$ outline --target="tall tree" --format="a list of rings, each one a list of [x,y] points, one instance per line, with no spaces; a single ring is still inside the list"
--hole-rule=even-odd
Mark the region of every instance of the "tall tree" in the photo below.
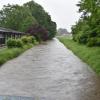
[[[8,5],[3,7],[3,8],[0,12],[0,26],[10,28],[15,30],[24,31],[24,32],[32,25],[37,23],[36,19],[32,16],[29,10],[22,6],[16,5],[12,5],[8,4]]]
[[[41,26],[41,28],[37,28],[42,30],[41,32],[40,34],[44,34],[43,33],[42,31],[43,31],[48,34],[47,37],[48,35],[48,39],[52,39],[56,34],[56,23],[51,20],[51,16],[44,10],[42,6],[38,4],[33,1],[29,1],[31,2],[28,2],[21,6],[17,5],[12,5],[8,4],[6,7],[5,5],[1,11],[0,9],[0,26],[4,27],[9,28],[20,31],[27,32],[27,30],[29,30],[31,26],[34,30],[33,26],[35,26],[35,25],[39,27]],[[42,36],[44,35],[40,35]]]
[[[50,15],[46,12],[45,11],[42,6],[36,3],[32,0],[32,1],[25,3],[24,6],[29,9],[30,9],[30,11],[32,15],[32,17],[33,15],[38,22],[39,24],[40,25],[46,28],[49,32],[49,38],[53,38],[55,36],[56,32],[56,23],[52,21]]]
[[[79,8],[79,12],[83,14],[82,15],[78,22],[72,27],[73,38],[74,40],[79,42],[82,43],[97,45],[100,45],[100,0],[81,0],[77,5]]]

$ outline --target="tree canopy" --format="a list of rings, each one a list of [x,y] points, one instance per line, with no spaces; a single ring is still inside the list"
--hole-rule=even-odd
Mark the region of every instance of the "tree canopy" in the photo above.
[[[77,23],[75,24],[77,25],[73,25],[72,30],[73,38],[74,40],[80,42],[78,43],[83,43],[88,45],[89,46],[95,46],[93,45],[98,46],[100,46],[100,1],[98,0],[81,0],[77,5],[79,8],[79,13],[82,13],[81,17]]]
[[[49,34],[49,38],[53,38],[55,36],[56,32],[56,23],[52,21],[50,15],[46,12],[45,11],[42,6],[41,6],[33,1],[31,1],[26,3],[25,2],[24,7],[25,7],[30,10],[31,13],[33,17],[36,17],[34,18],[38,21],[39,25],[43,26],[44,27],[48,30]]]
[[[8,4],[8,5],[3,7],[3,8],[0,12],[0,26],[13,29],[15,30],[24,31],[25,32],[29,26],[30,26],[37,23],[36,19],[32,16],[29,10],[22,6],[16,5],[12,5]]]
[[[51,16],[44,10],[42,6],[33,1],[29,1],[31,2],[28,2],[22,5],[23,6],[15,5],[9,5],[11,4],[5,5],[2,9],[1,11],[0,9],[0,26],[3,27],[9,28],[20,31],[25,32],[26,32],[31,28],[36,25],[37,26],[38,26],[46,30],[48,35],[48,39],[52,39],[55,36],[56,32],[56,23],[51,20]],[[39,33],[42,34],[43,34],[43,32]]]

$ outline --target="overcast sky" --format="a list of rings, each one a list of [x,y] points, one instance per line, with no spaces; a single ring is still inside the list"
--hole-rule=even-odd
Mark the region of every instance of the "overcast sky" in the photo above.
[[[77,13],[78,9],[76,6],[76,4],[77,4],[79,0],[33,0],[35,1],[43,6],[46,11],[51,15],[53,22],[54,20],[57,24],[58,28],[67,28],[70,32],[71,25],[75,24],[75,23],[79,18],[79,14]],[[8,4],[8,3],[13,4],[22,4],[28,1],[31,1],[29,0],[0,0],[0,8],[1,10],[2,6]]]

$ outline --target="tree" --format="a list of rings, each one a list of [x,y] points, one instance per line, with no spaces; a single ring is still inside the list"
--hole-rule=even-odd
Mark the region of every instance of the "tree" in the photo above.
[[[16,30],[24,32],[28,32],[26,31],[31,29],[29,28],[35,29],[35,24],[36,26],[36,27],[38,26],[39,28],[36,28],[40,30],[40,29],[43,31],[39,31],[42,33],[37,33],[42,35],[40,36],[42,39],[46,37],[49,39],[52,39],[56,34],[56,23],[51,20],[51,16],[44,10],[42,6],[38,4],[33,1],[29,1],[31,2],[28,2],[21,6],[17,5],[12,5],[8,4],[6,7],[5,5],[1,11],[0,9],[0,26],[13,29]],[[45,33],[46,35],[45,37],[41,37],[44,36]],[[44,34],[43,32],[44,30]],[[34,28],[33,27],[34,25]]]
[[[52,39],[56,34],[56,23],[52,21],[50,15],[46,12],[45,11],[42,6],[41,6],[33,1],[31,1],[26,3],[23,5],[27,8],[31,10],[30,11],[32,15],[33,16],[34,16],[37,21],[38,21],[39,25],[44,27],[45,28],[49,31],[49,38]]]
[[[36,37],[37,41],[42,42],[40,41],[45,41],[49,39],[48,31],[43,27],[39,25],[34,25],[30,27],[27,31],[28,34],[29,32],[31,36],[32,35]]]
[[[0,12],[0,20],[1,18],[0,22],[0,26],[13,29],[16,30],[25,32],[30,26],[37,23],[36,19],[32,16],[28,9],[22,6],[17,5],[13,5],[7,4],[9,5],[5,6],[4,7]]]
[[[88,44],[88,41],[90,44],[90,41],[94,42],[96,42],[92,44],[94,45],[98,45],[98,42],[100,42],[100,1],[98,0],[81,0],[77,5],[79,8],[79,13],[82,13],[82,15],[78,22],[72,27],[73,38],[74,40],[79,42],[82,43]],[[92,39],[90,38],[94,38],[95,40],[95,41]]]

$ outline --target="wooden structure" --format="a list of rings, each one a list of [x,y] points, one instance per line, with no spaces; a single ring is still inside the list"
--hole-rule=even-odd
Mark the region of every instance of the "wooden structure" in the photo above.
[[[25,33],[16,31],[11,29],[4,28],[0,27],[0,45],[6,44],[5,43],[8,38],[15,38],[13,39],[18,38],[19,38],[24,35],[25,35]]]

